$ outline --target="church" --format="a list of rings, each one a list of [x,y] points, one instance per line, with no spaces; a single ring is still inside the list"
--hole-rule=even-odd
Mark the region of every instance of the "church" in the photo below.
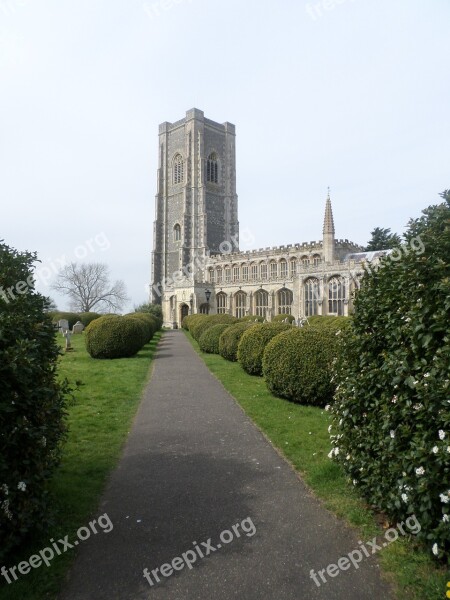
[[[236,191],[236,127],[228,122],[220,124],[205,117],[203,111],[195,108],[187,111],[184,118],[173,123],[165,122],[159,126],[159,156],[153,237],[151,302],[161,304],[165,327],[179,327],[185,316],[198,313],[213,314],[225,313],[238,317],[261,316],[269,321],[277,314],[291,314],[297,321],[313,315],[348,315],[352,308],[352,295],[362,274],[365,261],[377,261],[376,253],[365,253],[362,248],[346,239],[336,239],[330,194],[326,197],[322,238],[315,241],[244,251],[239,251],[238,197]]]

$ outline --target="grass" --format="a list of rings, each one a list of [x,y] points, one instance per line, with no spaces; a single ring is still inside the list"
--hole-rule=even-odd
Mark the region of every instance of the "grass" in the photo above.
[[[48,531],[25,544],[10,558],[5,566],[10,567],[28,559],[31,555],[48,546],[50,538],[58,539],[68,535],[70,540],[74,538],[78,528],[88,524],[91,517],[99,517],[98,503],[109,473],[116,466],[142,395],[143,388],[149,377],[151,360],[161,332],[133,358],[110,360],[94,360],[86,353],[83,336],[72,336],[73,352],[67,353],[61,357],[60,374],[73,382],[81,382],[69,409],[68,423],[69,429],[68,439],[64,447],[62,462],[51,483],[50,490],[53,499],[54,523]],[[27,575],[19,575],[18,581],[0,586],[0,600],[39,600],[56,598],[64,577],[75,556],[74,551],[70,550],[52,561],[50,567],[42,566],[33,570]]]
[[[327,508],[356,529],[361,540],[371,540],[375,536],[381,539],[385,524],[381,515],[375,515],[368,505],[360,498],[350,482],[346,478],[340,466],[330,460],[327,455],[331,448],[328,431],[328,426],[331,420],[329,414],[320,408],[304,406],[274,397],[267,389],[263,378],[249,375],[236,363],[230,362],[217,355],[203,353],[191,336],[187,334],[193,346],[203,359],[209,369],[219,380],[271,442],[289,461]],[[395,597],[399,599],[407,597],[411,600],[444,600],[446,592],[446,582],[450,580],[450,574],[437,567],[426,552],[416,545],[413,538],[401,537],[377,554],[384,576],[392,584]]]

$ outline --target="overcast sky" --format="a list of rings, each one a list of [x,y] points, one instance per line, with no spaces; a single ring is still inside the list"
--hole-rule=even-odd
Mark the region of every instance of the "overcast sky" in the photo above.
[[[330,185],[337,236],[365,245],[376,225],[401,233],[410,217],[418,217],[425,206],[439,202],[438,192],[450,187],[450,1],[444,0],[283,0],[279,2],[259,0],[0,0],[0,238],[17,249],[37,251],[44,267],[39,290],[54,297],[60,309],[68,308],[65,300],[50,290],[45,282],[64,260],[106,262],[114,279],[124,279],[133,305],[146,300],[145,285],[149,283],[156,184],[158,124],[183,118],[187,109],[198,107],[211,119],[237,125],[237,180],[240,226],[252,231],[255,248],[321,239],[326,193]]]

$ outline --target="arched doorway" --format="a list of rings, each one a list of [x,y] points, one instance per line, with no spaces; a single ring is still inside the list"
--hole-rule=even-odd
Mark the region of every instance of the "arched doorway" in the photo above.
[[[189,315],[189,306],[186,304],[184,303],[180,305],[180,325],[181,325],[184,318],[185,317]]]

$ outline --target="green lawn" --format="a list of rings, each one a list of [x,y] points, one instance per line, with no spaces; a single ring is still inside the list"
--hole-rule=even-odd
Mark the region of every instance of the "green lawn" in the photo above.
[[[22,546],[18,552],[7,561],[6,568],[15,565],[49,545],[50,538],[60,539],[66,535],[73,539],[78,528],[88,524],[91,517],[99,517],[98,502],[109,473],[116,465],[141,398],[143,388],[149,377],[151,360],[161,332],[133,358],[110,360],[94,360],[85,352],[83,335],[72,337],[73,352],[64,354],[61,358],[60,373],[72,382],[81,382],[69,407],[69,433],[64,449],[62,462],[51,484],[51,490],[55,512],[54,525],[43,535]],[[70,550],[52,561],[50,567],[42,566],[31,571],[28,575],[21,575],[19,580],[9,585],[0,583],[0,600],[39,600],[56,598],[62,580],[75,556],[74,551]]]
[[[359,497],[339,466],[327,457],[331,447],[328,431],[330,417],[327,412],[319,408],[303,406],[274,397],[267,389],[263,378],[248,375],[238,364],[227,361],[220,356],[202,353],[191,336],[186,334],[210,370],[220,381],[277,449],[279,449],[301,475],[303,479],[330,510],[356,528],[361,541],[371,540],[375,536],[383,537],[382,518],[375,515]],[[403,600],[406,596],[411,600],[444,600],[446,592],[446,582],[450,580],[450,574],[443,569],[438,569],[428,555],[414,544],[414,539],[400,538],[382,550],[377,556],[387,580],[391,582],[397,593],[397,598]]]

